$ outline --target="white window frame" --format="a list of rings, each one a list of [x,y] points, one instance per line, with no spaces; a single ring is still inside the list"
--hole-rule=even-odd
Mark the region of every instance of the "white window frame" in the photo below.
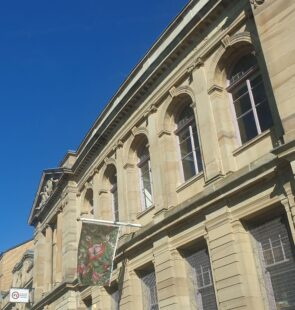
[[[233,97],[232,93],[237,87],[243,83],[245,83],[245,84],[247,88],[247,95],[249,96],[251,107],[251,111],[253,112],[254,120],[257,132],[257,136],[261,134],[262,132],[258,116],[254,98],[250,81],[250,78],[254,78],[256,76],[254,75],[261,76],[261,75],[256,64],[255,66],[253,66],[237,80],[231,83],[231,81],[228,81],[229,86],[227,88],[228,93],[229,91],[230,98],[232,115],[234,116],[234,123],[235,129],[238,134],[237,135],[238,142],[240,146],[249,142],[252,139],[245,141],[243,144],[241,137],[240,129],[239,128],[238,119],[236,111]],[[240,117],[243,116],[242,114]],[[263,84],[263,79],[262,82]]]
[[[200,143],[198,127],[195,123],[195,116],[193,115],[186,123],[179,127],[175,130],[175,135],[177,136],[178,148],[178,152],[180,159],[180,164],[181,168],[182,178],[184,182],[190,179],[190,178],[186,179],[185,177],[183,163],[183,158],[181,154],[181,148],[179,136],[179,133],[188,129],[189,131],[189,137],[192,149],[192,152],[188,154],[186,157],[190,154],[192,153],[193,157],[193,161],[195,170],[195,174],[191,176],[191,178],[203,171],[203,170],[200,171],[198,166],[198,162],[196,154],[196,150],[193,132],[192,126],[195,125],[196,129],[197,138],[199,142],[199,148],[198,148],[201,154],[201,152],[201,147]],[[204,170],[204,168],[203,159],[201,155],[201,164]]]
[[[140,176],[140,186],[142,211],[144,211],[152,207],[153,205],[153,187],[152,176],[151,167],[150,156],[147,156],[149,157],[139,162],[138,165]],[[145,194],[146,189],[145,189],[143,177],[142,168],[146,163],[148,166],[149,179],[151,191],[151,198],[147,197],[146,192]],[[147,205],[146,200],[149,200],[151,204],[150,206]]]

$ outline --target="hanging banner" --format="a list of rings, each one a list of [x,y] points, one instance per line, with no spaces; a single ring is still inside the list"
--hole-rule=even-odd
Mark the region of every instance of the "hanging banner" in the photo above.
[[[85,286],[100,286],[109,285],[113,268],[113,263],[118,239],[119,227],[117,226],[88,223],[82,222],[82,227],[78,250],[78,264],[77,268],[79,284]]]

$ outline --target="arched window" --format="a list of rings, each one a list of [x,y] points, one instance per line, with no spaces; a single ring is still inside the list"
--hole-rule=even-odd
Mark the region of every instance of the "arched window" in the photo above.
[[[231,72],[229,79],[230,86],[229,84],[228,90],[232,96],[237,126],[241,144],[246,142],[258,135],[272,126],[273,122],[262,78],[258,68],[257,61],[254,55],[248,54],[239,60]]]
[[[203,171],[203,167],[198,136],[194,114],[193,110],[188,103],[182,111],[181,111],[176,120],[177,124],[177,128],[175,132],[178,137],[179,146],[182,165],[184,179],[185,181],[202,171]]]
[[[153,204],[152,183],[152,176],[150,158],[147,142],[147,140],[144,140],[139,148],[137,152],[138,159],[138,163],[137,165],[139,169],[140,178],[141,196],[142,203],[143,209],[144,210],[151,207]]]

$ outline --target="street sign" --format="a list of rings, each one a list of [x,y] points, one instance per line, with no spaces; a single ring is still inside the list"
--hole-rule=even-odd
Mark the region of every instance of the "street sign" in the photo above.
[[[10,302],[19,303],[28,303],[29,301],[29,289],[23,289],[14,288],[10,289]]]

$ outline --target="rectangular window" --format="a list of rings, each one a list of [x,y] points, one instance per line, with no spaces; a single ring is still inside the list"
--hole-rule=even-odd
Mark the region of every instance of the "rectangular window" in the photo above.
[[[84,303],[86,307],[87,310],[92,310],[92,297],[91,296],[87,297],[85,300],[84,298]]]
[[[120,308],[120,295],[119,290],[117,285],[114,285],[111,289],[111,309],[114,310],[119,310]]]
[[[279,217],[272,220],[256,225],[250,229],[251,235],[253,236],[254,248],[259,266],[261,270],[260,274],[264,283],[263,288],[265,289],[268,299],[269,309],[274,310],[279,309],[290,310],[295,309],[295,266],[294,245],[291,241],[288,232],[286,220],[283,217]]]
[[[186,255],[186,260],[188,264],[188,276],[191,280],[193,288],[194,300],[197,306],[197,310],[217,310],[216,298],[212,276],[210,261],[207,249],[203,248],[195,252]]]
[[[145,310],[157,310],[159,309],[158,304],[157,292],[156,281],[155,271],[151,269],[151,271],[143,273],[141,277],[142,284],[143,298],[143,305]]]

